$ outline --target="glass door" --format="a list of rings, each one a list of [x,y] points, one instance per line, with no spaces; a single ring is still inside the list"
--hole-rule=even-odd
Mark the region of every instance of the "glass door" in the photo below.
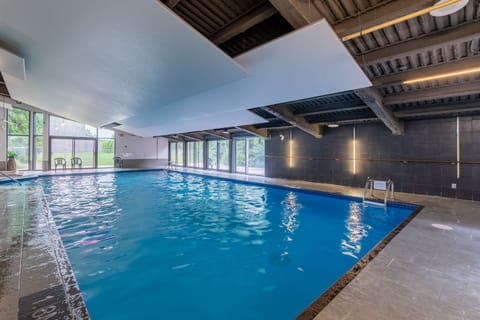
[[[73,139],[63,138],[51,138],[50,153],[50,165],[51,169],[55,169],[55,158],[64,158],[66,161],[66,167],[71,169],[71,159],[74,153],[73,150]],[[62,169],[61,166],[58,168]]]
[[[50,159],[51,169],[55,169],[55,158],[64,158],[66,162],[66,166],[69,170],[71,167],[71,159],[78,156],[82,161],[82,168],[95,168],[96,164],[96,160],[95,156],[96,152],[96,139],[76,138],[51,138],[50,152]]]
[[[76,138],[73,139],[74,143],[74,157],[79,157],[82,161],[82,168],[95,168],[96,165],[95,160],[95,147],[96,141],[93,139],[80,139]]]

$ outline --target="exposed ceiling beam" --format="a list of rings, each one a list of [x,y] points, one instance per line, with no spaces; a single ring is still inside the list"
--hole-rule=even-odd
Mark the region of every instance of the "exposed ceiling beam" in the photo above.
[[[172,9],[182,0],[167,0],[165,4],[167,6]]]
[[[364,109],[369,107],[362,103],[362,105],[356,106],[346,107],[342,107],[332,108],[315,111],[301,113],[297,113],[294,115],[306,117],[307,116],[325,114],[336,112],[351,111]]]
[[[183,138],[177,135],[173,136],[175,135],[167,135],[163,137],[168,138],[166,139],[171,140],[175,142],[183,142],[184,140]]]
[[[403,16],[410,13],[423,9],[432,5],[433,1],[431,0],[403,0],[399,1],[391,1],[386,4],[364,13],[358,16],[355,16],[337,24],[333,27],[339,38],[362,30]]]
[[[233,21],[222,29],[209,36],[209,39],[214,43],[218,45],[225,42],[239,34],[244,32],[255,25],[267,19],[277,13],[277,10],[268,2],[264,2],[247,13]]]
[[[268,133],[268,129],[258,129],[256,128],[252,125],[247,125],[243,126],[238,126],[237,128],[245,132],[247,132],[258,137],[266,139],[269,139],[270,137]]]
[[[389,109],[385,107],[383,102],[383,98],[381,94],[378,89],[372,88],[364,88],[362,89],[358,89],[354,91],[375,114],[392,132],[395,135],[400,135],[404,133],[404,123],[398,120]]]
[[[377,77],[372,80],[374,86],[401,84],[405,81],[414,79],[423,78],[434,76],[446,73],[455,72],[464,70],[480,66],[480,55],[475,57],[467,58],[450,62],[419,68],[380,77]]]
[[[313,136],[317,138],[321,138],[323,136],[323,132],[322,128],[318,125],[312,124],[308,122],[303,118],[295,115],[289,110],[287,105],[278,105],[274,107],[265,107],[264,109],[274,115],[278,118],[284,121]]]
[[[428,108],[429,107],[423,107],[419,109],[405,110],[394,112],[395,116],[400,117],[398,118],[421,116],[432,116],[453,114],[457,113],[470,112],[476,112],[476,111],[480,112],[480,104],[477,102],[470,102],[468,103],[454,104]]]
[[[232,134],[228,133],[221,132],[217,130],[206,130],[208,131],[203,131],[204,134],[206,134],[222,139],[230,140],[231,139],[231,135]]]
[[[182,133],[184,134],[177,134],[180,136],[186,139],[190,140],[199,141],[203,141],[204,139],[204,137],[200,135],[191,133],[185,134],[187,133]]]
[[[345,125],[372,122],[378,122],[381,120],[377,117],[369,117],[365,118],[361,118],[345,120],[335,121],[325,122],[321,122],[315,123],[322,126],[328,126],[328,125],[333,123],[341,125]]]
[[[289,125],[279,125],[277,126],[267,127],[264,129],[272,130],[276,130],[289,129],[295,126]]]
[[[293,28],[297,29],[305,26],[318,20],[322,18],[323,16],[310,1],[300,0],[269,0],[270,2],[290,24]]]
[[[409,40],[366,53],[355,58],[362,67],[373,63],[396,58],[400,58],[415,54],[416,52],[423,51],[431,51],[443,47],[480,38],[480,21],[476,21],[474,22],[454,27],[447,30],[443,30],[432,34],[428,34],[422,37]]]
[[[387,95],[384,99],[384,104],[389,105],[405,103],[419,101],[427,101],[436,99],[470,95],[480,93],[480,81],[470,81],[472,82],[460,83],[455,85],[428,89],[424,89],[394,94]]]

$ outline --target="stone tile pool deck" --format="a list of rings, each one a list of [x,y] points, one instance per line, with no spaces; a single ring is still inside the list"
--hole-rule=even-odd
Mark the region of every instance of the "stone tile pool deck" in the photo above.
[[[478,319],[480,314],[480,202],[410,194],[396,193],[396,201],[414,203],[425,207],[400,233],[337,294],[331,302],[319,309],[314,305],[301,315],[301,319],[473,319]],[[80,293],[57,231],[44,199],[41,187],[20,187],[0,184],[0,319],[30,319],[42,317],[46,319],[88,319],[88,313]],[[170,170],[197,173],[239,180],[281,185],[358,196],[362,194],[362,189],[326,184],[287,180],[200,170],[175,168]],[[73,173],[96,173],[122,171],[117,169],[79,170]],[[66,174],[62,170],[56,174]]]

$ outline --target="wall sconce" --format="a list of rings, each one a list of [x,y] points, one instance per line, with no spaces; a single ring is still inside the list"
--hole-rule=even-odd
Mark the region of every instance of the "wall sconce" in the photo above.
[[[280,134],[279,136],[281,141],[284,141],[285,137],[283,134]]]

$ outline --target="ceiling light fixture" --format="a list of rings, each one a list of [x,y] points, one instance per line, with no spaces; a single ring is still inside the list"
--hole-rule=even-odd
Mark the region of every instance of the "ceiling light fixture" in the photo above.
[[[440,17],[449,15],[454,13],[466,6],[469,0],[461,0],[456,3],[431,11],[430,14],[431,15],[435,17]],[[435,2],[435,5],[441,4],[446,2],[448,0],[440,0]]]
[[[440,74],[426,77],[424,77],[408,80],[403,81],[403,84],[412,84],[420,82],[427,81],[435,80],[444,78],[449,77],[464,75],[473,73],[480,72],[480,67],[475,67],[477,68],[471,68],[463,70],[445,73]]]
[[[329,128],[338,128],[339,126],[339,124],[335,123],[331,123],[326,126]]]
[[[461,2],[463,2],[466,0],[445,0],[443,1],[439,1],[432,6],[426,8],[385,22],[362,30],[342,37],[342,41],[347,41],[373,32],[402,22],[406,21],[437,10],[455,5]]]

